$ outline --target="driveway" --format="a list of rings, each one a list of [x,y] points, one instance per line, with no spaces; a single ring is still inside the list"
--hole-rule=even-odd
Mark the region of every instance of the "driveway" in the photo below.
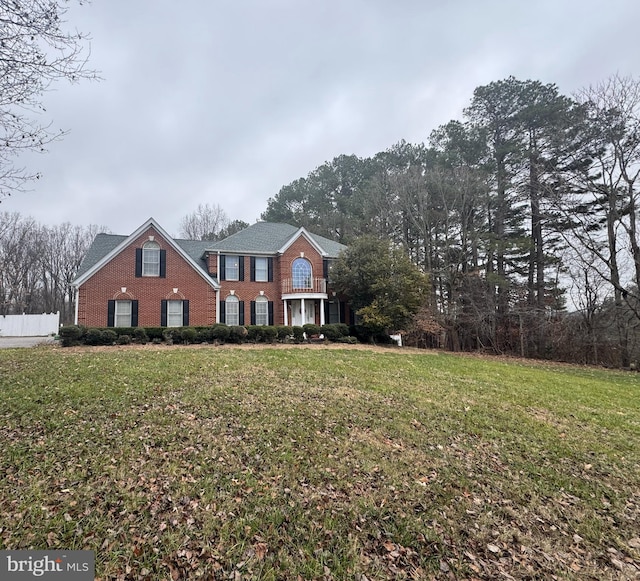
[[[4,337],[0,336],[0,349],[5,348],[33,347],[42,344],[50,344],[54,342],[54,338],[50,336],[28,337]]]

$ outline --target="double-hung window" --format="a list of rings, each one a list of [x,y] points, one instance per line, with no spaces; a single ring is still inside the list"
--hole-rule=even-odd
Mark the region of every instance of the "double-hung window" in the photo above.
[[[269,324],[269,312],[268,307],[269,303],[267,297],[261,296],[256,298],[255,303],[255,325],[265,325],[265,326]]]
[[[167,300],[167,327],[178,327],[183,326],[183,300]]]
[[[268,258],[264,257],[255,257],[255,282],[268,282]]]
[[[149,242],[145,243],[142,249],[142,276],[156,277],[160,276],[160,247],[158,243],[150,240]]]
[[[235,295],[231,295],[226,298],[225,303],[225,323],[230,326],[235,326],[239,325],[239,299]]]
[[[132,304],[131,300],[115,300],[114,325],[116,327],[132,327]]]
[[[240,257],[236,255],[227,255],[225,265],[225,279],[235,281],[239,280],[240,276],[240,266],[239,261]]]

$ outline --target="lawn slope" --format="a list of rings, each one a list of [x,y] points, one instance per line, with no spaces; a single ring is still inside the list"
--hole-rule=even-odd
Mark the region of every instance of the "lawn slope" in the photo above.
[[[158,347],[116,349],[64,349],[48,347],[0,351],[0,546],[4,549],[36,548],[93,549],[96,553],[96,576],[103,580],[174,579],[541,579],[634,579],[640,575],[640,385],[637,374],[574,367],[390,349]]]

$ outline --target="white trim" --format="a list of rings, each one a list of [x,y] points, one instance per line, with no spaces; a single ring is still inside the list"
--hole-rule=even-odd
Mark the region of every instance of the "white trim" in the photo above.
[[[166,231],[163,230],[153,218],[150,218],[130,235],[83,274],[74,281],[74,286],[77,288],[83,284],[114,258],[133,243],[142,233],[150,227],[153,227],[157,232],[167,243],[172,248],[211,286],[216,290],[220,288],[219,283],[215,280],[196,263],[173,239]]]
[[[328,257],[330,255],[320,247],[315,241],[304,227],[300,227],[297,232],[292,235],[284,246],[278,250],[278,253],[282,254],[302,235],[314,248],[320,255],[324,257]]]

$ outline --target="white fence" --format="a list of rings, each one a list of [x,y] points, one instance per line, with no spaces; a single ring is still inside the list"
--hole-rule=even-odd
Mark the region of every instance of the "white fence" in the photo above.
[[[46,336],[58,333],[60,314],[58,311],[57,313],[45,314],[0,315],[0,336],[8,337],[27,336]]]

